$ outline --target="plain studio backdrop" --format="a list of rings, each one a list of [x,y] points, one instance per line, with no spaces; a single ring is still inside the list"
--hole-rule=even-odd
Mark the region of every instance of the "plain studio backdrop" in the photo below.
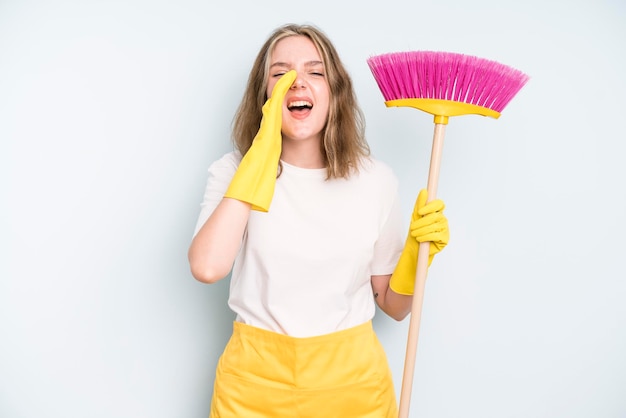
[[[446,133],[438,196],[445,200],[451,229],[451,243],[434,261],[427,281],[411,406],[411,417],[622,418],[626,416],[626,274],[624,263],[626,220],[624,107],[626,63],[626,5],[621,1],[499,1],[487,0],[310,2],[202,1],[56,1],[0,0],[0,244],[0,417],[5,418],[199,418],[208,416],[214,369],[231,330],[232,315],[227,306],[228,278],[215,285],[200,284],[190,276],[186,254],[199,210],[209,164],[231,149],[229,127],[257,49],[276,26],[288,22],[316,24],[330,36],[352,75],[358,98],[367,118],[367,135],[374,155],[392,166],[399,178],[406,225],[416,194],[426,183],[433,129],[432,116],[410,108],[387,108],[365,61],[370,55],[405,50],[434,50],[463,53],[498,61],[526,72],[532,78],[496,120],[477,116],[452,117]],[[399,394],[409,319],[398,323],[379,313],[373,322],[386,350]]]

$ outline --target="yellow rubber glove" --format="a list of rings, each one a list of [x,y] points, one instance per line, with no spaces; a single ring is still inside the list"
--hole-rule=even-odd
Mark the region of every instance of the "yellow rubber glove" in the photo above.
[[[296,78],[296,72],[292,70],[283,75],[274,87],[271,96],[265,103],[262,109],[263,115],[260,126],[251,146],[242,159],[234,176],[224,196],[250,203],[253,210],[267,212],[273,197],[279,161],[282,148],[282,138],[281,134],[283,99]]]
[[[445,206],[440,198],[427,203],[428,193],[426,189],[422,189],[417,197],[412,216],[409,231],[404,248],[390,281],[389,285],[392,290],[398,294],[413,295],[416,275],[419,243],[430,241],[428,266],[432,263],[434,256],[448,244],[449,238],[448,220],[443,213]]]

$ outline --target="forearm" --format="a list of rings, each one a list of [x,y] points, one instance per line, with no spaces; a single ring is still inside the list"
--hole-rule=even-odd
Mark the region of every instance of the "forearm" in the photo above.
[[[375,300],[380,309],[388,315],[398,321],[402,320],[410,313],[413,299],[412,295],[404,295],[394,292],[389,286],[390,274],[385,276],[372,276],[372,284]]]
[[[188,256],[192,275],[199,281],[207,283],[213,283],[227,276],[231,269],[235,258],[239,250],[250,213],[250,204],[234,199],[224,198],[218,205],[211,215],[200,229],[193,239],[188,252]]]

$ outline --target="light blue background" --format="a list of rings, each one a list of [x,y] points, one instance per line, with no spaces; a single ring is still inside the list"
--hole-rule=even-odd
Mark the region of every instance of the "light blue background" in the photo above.
[[[0,1],[0,8],[0,310],[0,415],[4,418],[58,417],[63,418],[199,418],[208,416],[214,367],[230,332],[232,316],[226,305],[228,281],[203,286],[189,274],[186,253],[199,209],[209,163],[231,149],[228,130],[256,52],[272,29],[285,22],[315,23],[330,35],[351,73],[368,123],[367,133],[374,155],[392,165],[400,179],[403,207],[407,220],[416,194],[426,183],[433,126],[431,116],[409,108],[386,108],[365,61],[368,56],[385,52],[422,49],[466,53],[498,61],[529,73],[531,80],[496,120],[471,115],[451,119],[446,136],[439,188],[451,226],[451,242],[430,268],[420,334],[411,410],[415,417],[626,418],[626,271],[624,264],[626,222],[624,102],[626,95],[626,7],[623,1],[326,1],[309,2],[203,1]],[[399,393],[408,321],[397,323],[379,314],[374,323],[388,354]]]

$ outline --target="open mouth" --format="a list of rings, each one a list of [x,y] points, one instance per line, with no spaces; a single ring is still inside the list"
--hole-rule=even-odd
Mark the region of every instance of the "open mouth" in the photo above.
[[[312,109],[313,106],[311,102],[305,101],[294,101],[289,103],[288,103],[287,107],[289,111],[296,112],[300,111],[304,111]]]

